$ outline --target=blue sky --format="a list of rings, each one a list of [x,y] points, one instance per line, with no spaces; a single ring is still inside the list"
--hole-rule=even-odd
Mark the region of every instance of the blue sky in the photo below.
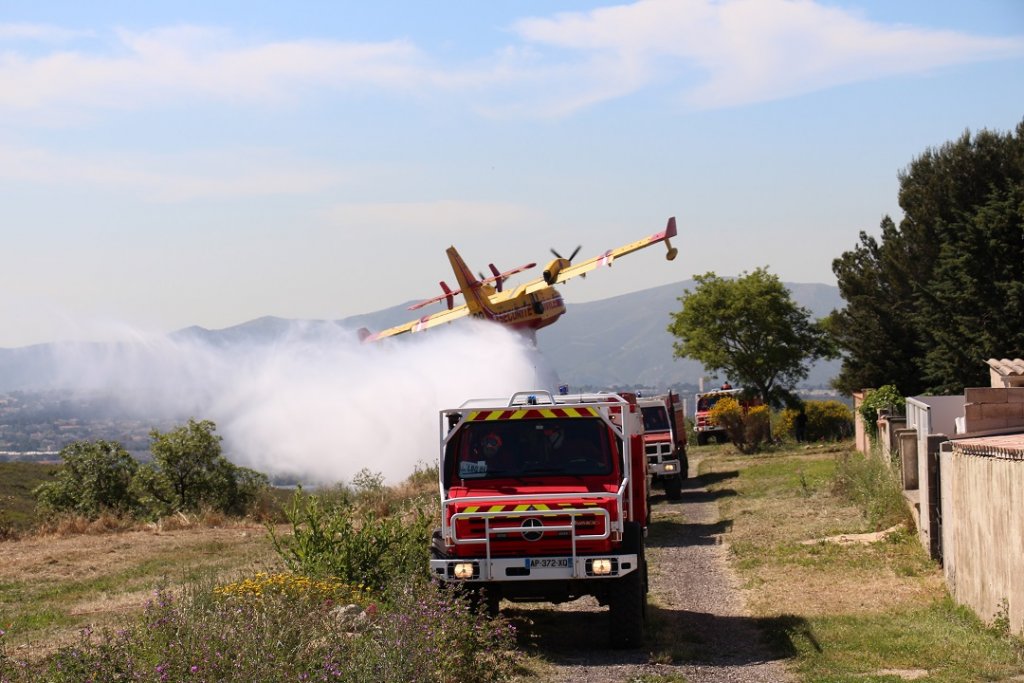
[[[834,283],[831,262],[888,214],[898,218],[898,173],[918,154],[972,129],[1010,130],[1024,118],[1024,2],[884,2],[649,0],[638,2],[177,2],[3,2],[0,23],[0,348],[72,338],[110,338],[137,329],[168,331],[193,324],[221,328],[261,316],[333,319],[435,295],[439,279],[452,280],[443,249],[452,244],[479,269],[547,260],[549,246],[590,256],[662,229],[669,215],[678,217],[680,256],[670,264],[654,249],[617,261],[614,268],[561,287],[570,304],[680,281],[709,270],[727,276],[765,265],[785,281]]]

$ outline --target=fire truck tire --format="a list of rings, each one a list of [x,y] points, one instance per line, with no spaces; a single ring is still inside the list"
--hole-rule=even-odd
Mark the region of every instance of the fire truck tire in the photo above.
[[[697,433],[697,444],[701,446],[707,445],[708,441],[708,436],[704,433]]]
[[[647,603],[647,569],[641,531],[638,524],[631,523],[626,526],[624,537],[624,546],[638,554],[638,566],[636,570],[617,580],[608,600],[609,608],[609,631],[610,647],[617,649],[633,648],[641,646],[645,635]]]
[[[664,485],[667,497],[670,500],[679,500],[682,496],[682,475],[677,475],[665,479]]]
[[[686,480],[689,478],[688,473],[688,456],[684,454],[680,459],[681,469],[680,476],[682,480]]]

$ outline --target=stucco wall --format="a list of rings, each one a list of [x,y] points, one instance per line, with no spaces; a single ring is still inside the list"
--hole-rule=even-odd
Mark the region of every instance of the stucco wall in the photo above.
[[[970,607],[985,621],[991,622],[1006,606],[1012,633],[1024,634],[1024,459],[963,454],[952,441],[941,453],[942,527],[944,570],[951,592],[957,601]]]

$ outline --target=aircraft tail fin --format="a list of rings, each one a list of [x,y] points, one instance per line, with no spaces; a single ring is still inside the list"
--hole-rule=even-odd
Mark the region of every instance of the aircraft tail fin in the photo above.
[[[471,271],[458,253],[453,245],[446,250],[449,260],[470,313],[474,315],[488,315],[490,311],[490,302],[484,285]]]

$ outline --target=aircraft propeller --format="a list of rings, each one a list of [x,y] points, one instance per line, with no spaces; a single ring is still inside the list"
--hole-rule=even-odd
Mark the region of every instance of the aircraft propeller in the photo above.
[[[495,282],[495,290],[498,292],[502,292],[503,283],[508,277],[502,277],[495,267],[495,276],[490,278],[480,271],[478,271],[478,276],[481,282]],[[494,268],[493,263],[491,268]]]
[[[578,245],[567,259],[564,259],[571,263],[580,250],[582,245]],[[563,257],[552,247],[551,252],[556,258],[563,259]]]

